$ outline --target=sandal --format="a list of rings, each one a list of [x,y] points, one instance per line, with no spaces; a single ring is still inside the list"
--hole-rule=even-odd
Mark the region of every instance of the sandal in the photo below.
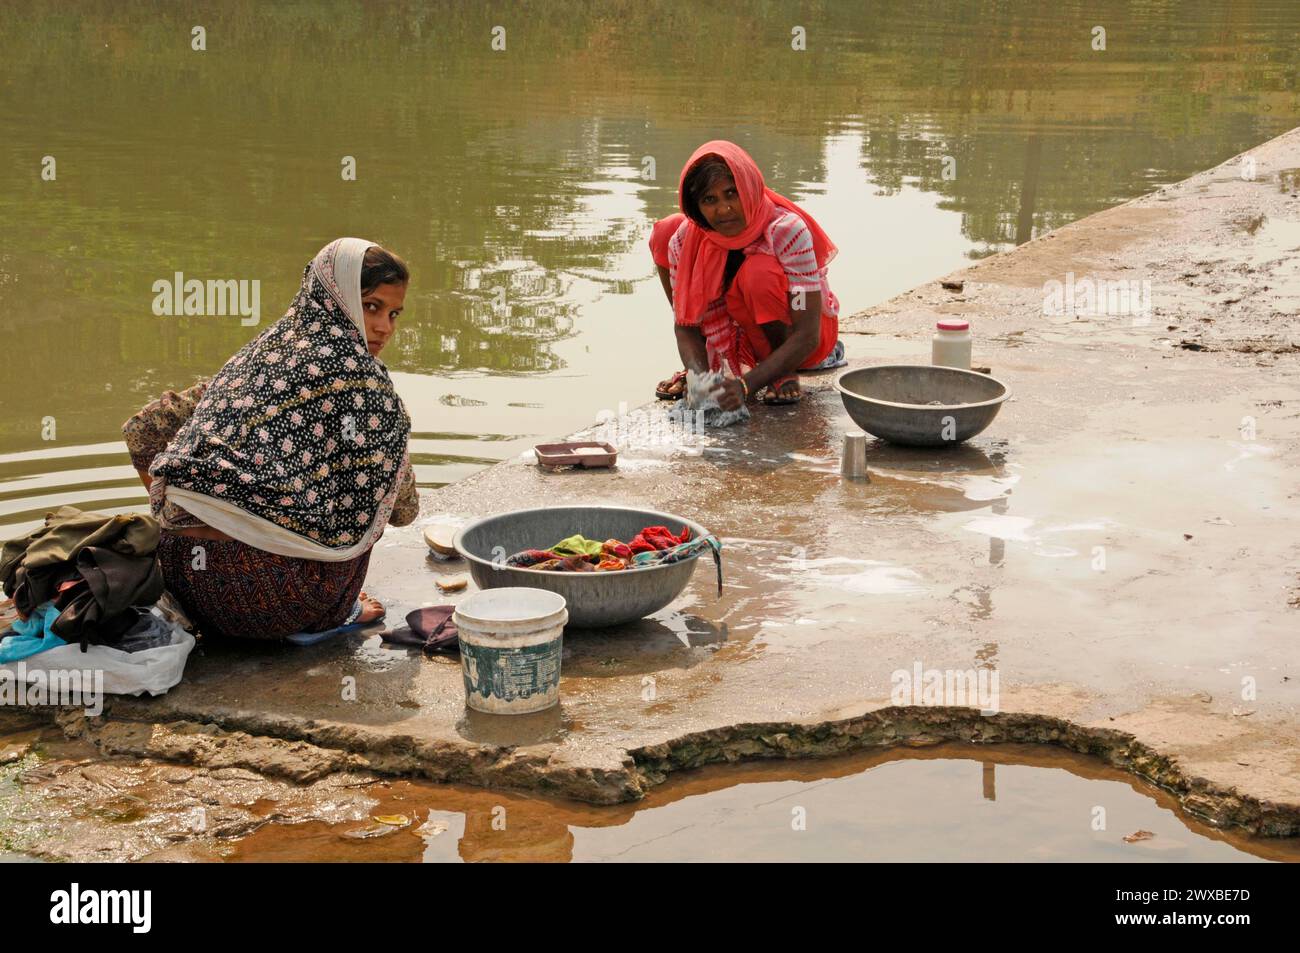
[[[682,399],[685,393],[686,371],[681,369],[669,378],[659,383],[655,392],[657,399],[668,401],[674,401]]]
[[[766,406],[780,406],[798,404],[802,398],[802,394],[797,375],[790,375],[771,382],[761,393],[760,398]],[[782,390],[788,387],[791,382],[795,385],[795,393],[782,395]]]
[[[350,633],[365,627],[382,621],[386,616],[386,608],[380,616],[365,623],[358,621],[365,608],[364,602],[359,597],[347,619],[340,625],[334,628],[318,632],[298,632],[285,637],[286,641],[299,646],[310,646],[342,634]]]

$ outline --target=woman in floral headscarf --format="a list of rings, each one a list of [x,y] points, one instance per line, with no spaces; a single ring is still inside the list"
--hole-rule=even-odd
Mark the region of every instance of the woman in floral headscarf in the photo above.
[[[768,189],[754,160],[736,144],[717,139],[699,147],[684,166],[679,187],[680,213],[656,223],[649,243],[674,312],[676,340],[684,366],[691,370],[721,370],[730,376],[718,394],[720,407],[731,411],[762,392],[767,403],[795,403],[801,398],[797,371],[829,368],[844,364],[843,348],[838,341],[838,302],[828,284],[826,270],[837,249],[812,216],[790,200]],[[682,395],[681,374],[660,384],[658,395],[669,400]]]
[[[272,640],[380,618],[384,607],[360,592],[372,547],[388,524],[406,525],[419,511],[407,447],[410,421],[379,354],[391,336],[405,297],[410,272],[399,258],[372,242],[346,237],[328,244],[305,269],[300,290],[285,315],[235,354],[212,379],[179,394],[168,392],[126,423],[123,429],[134,463],[150,493],[152,511],[163,527],[157,554],[167,588],[201,632]]]

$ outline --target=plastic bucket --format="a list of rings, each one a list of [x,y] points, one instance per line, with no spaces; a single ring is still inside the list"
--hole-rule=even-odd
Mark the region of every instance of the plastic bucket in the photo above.
[[[457,606],[452,617],[459,630],[459,645],[467,705],[474,710],[498,714],[521,714],[544,710],[558,704],[563,629],[569,617],[563,595],[536,588],[511,587],[483,590],[468,597]]]

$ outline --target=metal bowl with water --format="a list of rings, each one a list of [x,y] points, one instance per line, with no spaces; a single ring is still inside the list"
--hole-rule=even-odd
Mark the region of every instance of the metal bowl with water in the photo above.
[[[835,382],[846,410],[857,425],[870,434],[895,444],[924,447],[954,446],[982,432],[993,420],[1010,393],[1006,385],[986,374],[967,370],[931,365],[881,365],[850,370],[840,375]]]
[[[617,572],[572,573],[514,568],[502,565],[505,556],[530,548],[544,548],[576,533],[598,541],[613,538],[629,541],[646,526],[661,525],[676,533],[689,526],[693,539],[709,533],[699,524],[676,515],[650,510],[610,506],[560,506],[519,510],[478,519],[461,528],[454,539],[455,549],[467,560],[473,580],[481,590],[508,586],[546,589],[565,597],[571,627],[601,627],[625,623],[648,616],[669,604],[684,589],[694,571],[698,555],[667,565]]]

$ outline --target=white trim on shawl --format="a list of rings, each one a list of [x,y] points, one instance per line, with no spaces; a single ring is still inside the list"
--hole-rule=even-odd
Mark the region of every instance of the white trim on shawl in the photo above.
[[[190,490],[168,486],[165,491],[167,500],[177,504],[207,525],[257,549],[283,556],[327,562],[343,562],[360,556],[378,541],[373,527],[385,525],[390,514],[395,493],[390,493],[385,505],[381,507],[371,528],[357,543],[345,550],[339,550],[306,541],[298,534],[282,526],[249,513],[227,501],[222,501]],[[400,480],[394,486],[400,486]]]
[[[337,240],[338,249],[335,256],[334,269],[334,280],[342,297],[341,303],[349,317],[358,328],[362,336],[363,342],[367,341],[361,297],[360,280],[365,252],[376,243],[353,237],[348,237]],[[320,258],[319,254],[313,262],[314,269]],[[318,270],[318,277],[324,278],[323,274]]]

